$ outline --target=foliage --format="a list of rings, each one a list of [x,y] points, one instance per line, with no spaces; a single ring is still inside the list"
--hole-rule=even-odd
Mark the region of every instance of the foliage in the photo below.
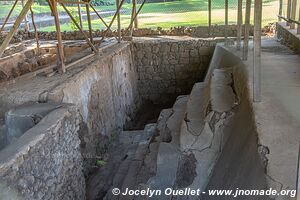
[[[78,14],[75,9],[71,9],[70,12],[73,17],[78,25],[80,24],[80,19]],[[74,21],[71,19],[70,20],[70,27],[72,31],[74,31],[78,30],[77,26],[76,26]]]
[[[100,166],[104,166],[107,162],[103,160],[99,159],[100,160],[96,160],[96,165],[102,167]]]

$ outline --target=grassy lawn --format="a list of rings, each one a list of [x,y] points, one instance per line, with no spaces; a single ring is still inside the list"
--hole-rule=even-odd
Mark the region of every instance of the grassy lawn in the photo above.
[[[155,3],[146,3],[138,18],[140,28],[155,28],[157,27],[168,28],[176,26],[194,26],[207,25],[208,19],[207,0],[176,0],[178,1]],[[278,2],[273,0],[263,0],[263,25],[277,20],[276,15],[278,12]],[[212,3],[212,24],[224,24],[224,17],[225,13],[224,8],[224,0],[214,0]],[[229,24],[235,24],[236,22],[237,11],[236,8],[238,0],[229,0]],[[128,26],[130,19],[130,14],[121,14],[121,23],[123,28]],[[50,12],[47,6],[34,5],[34,12],[39,13]],[[94,29],[101,29],[106,28],[102,24],[100,20],[93,20],[92,25]],[[110,6],[95,7],[99,10],[111,10],[116,9],[114,5]],[[41,31],[55,31],[55,26],[51,26],[38,29]],[[62,24],[61,27],[62,31],[68,31],[72,29],[69,24]],[[0,7],[0,18],[4,10],[9,13],[9,7]],[[123,9],[131,10],[131,4],[124,4]],[[103,19],[108,23],[109,23],[112,17],[107,17]],[[87,29],[87,22],[83,23],[85,29]],[[112,28],[116,29],[116,24],[115,22]],[[62,6],[57,8],[62,12]],[[252,10],[252,19],[253,17],[253,8]],[[20,10],[19,6],[16,10]]]

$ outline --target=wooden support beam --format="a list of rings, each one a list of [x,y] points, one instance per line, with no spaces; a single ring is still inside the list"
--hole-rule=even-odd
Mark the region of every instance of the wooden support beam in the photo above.
[[[290,18],[293,20],[296,20],[296,14],[297,0],[292,0],[291,9],[291,14]],[[291,23],[290,26],[291,29],[294,29],[295,27],[295,23]]]
[[[54,12],[53,11],[52,2],[51,4],[50,0],[47,0],[47,2],[49,6],[51,11],[51,12],[52,17]]]
[[[0,29],[0,34],[2,32],[4,28],[12,13],[14,9],[18,2],[18,0],[15,0],[15,2],[9,12],[2,25]]]
[[[25,23],[25,30],[28,31],[29,31],[28,17],[26,12],[24,23]],[[22,4],[23,9],[24,7],[24,0],[21,0]]]
[[[287,17],[286,15],[287,19],[290,19],[291,11],[291,3],[292,5],[291,0],[288,0],[287,5]],[[288,22],[286,22],[286,25],[288,26],[291,24]]]
[[[125,1],[126,0],[121,0],[121,1],[112,19],[109,25],[108,26],[108,27],[104,33],[104,34],[101,39],[100,43],[100,45],[102,41],[103,41],[111,27],[114,21],[117,16],[117,15]],[[126,34],[127,33],[123,34],[126,35]]]
[[[134,16],[137,12],[136,10],[137,6],[137,0],[133,0],[134,10]],[[137,29],[138,27],[138,18],[136,17],[134,21],[134,28]]]
[[[82,18],[81,5],[79,4],[77,5],[78,9],[78,13],[79,17],[80,27],[83,28]]]
[[[212,7],[211,6],[212,0],[208,0],[208,22],[209,32],[209,36],[211,36],[211,22],[212,16],[211,11],[212,13]]]
[[[21,23],[24,19],[31,6],[34,2],[34,0],[28,0],[26,4],[24,6],[21,12],[17,18],[12,28],[4,40],[0,47],[0,56],[1,58],[6,48],[9,44],[14,35],[17,31]]]
[[[279,0],[279,11],[278,15],[281,16],[282,16],[282,10],[283,4],[283,0]],[[278,16],[278,21],[279,21],[283,20],[279,17]]]
[[[86,8],[87,18],[88,24],[89,34],[90,40],[92,44],[94,43],[93,39],[92,30],[91,18],[90,13],[90,4],[86,4]]]
[[[40,55],[40,47],[38,34],[37,29],[35,24],[34,15],[32,8],[30,8],[31,15],[33,28],[34,28],[35,36],[37,47],[37,54]]]
[[[224,30],[225,44],[226,45],[228,44],[227,39],[228,41],[228,0],[225,0],[225,25]]]
[[[120,4],[119,0],[116,0],[116,8],[118,11],[117,12],[117,25],[118,39],[119,44],[121,41],[121,29],[120,14],[120,10],[118,10],[119,5]]]
[[[93,53],[93,54],[88,55],[81,58],[73,62],[66,65],[66,69],[67,69],[73,66],[78,64],[79,63],[84,61],[88,59],[90,59],[96,55],[96,54]]]
[[[95,12],[98,17],[106,27],[107,28],[108,28],[111,33],[113,33],[114,37],[117,39],[118,39],[113,32],[108,25],[100,15],[91,3],[90,6],[94,12]]]
[[[131,22],[136,14],[136,0],[132,0],[132,7],[131,20]],[[137,19],[137,17],[135,21],[134,19],[134,25],[135,26],[131,25],[130,30],[130,37],[132,37],[134,28],[137,28],[138,24]]]
[[[144,0],[140,7],[139,8],[135,16],[134,17],[131,21],[129,25],[124,32],[124,36],[127,34],[134,21],[137,17],[143,7],[146,2],[146,0]]]
[[[49,0],[49,4],[52,8],[53,13],[52,13],[54,17],[56,30],[58,44],[57,45],[58,52],[58,56],[61,67],[61,70],[64,74],[66,70],[65,68],[64,57],[64,53],[62,39],[61,33],[60,26],[59,18],[57,8],[57,4],[56,0]]]
[[[262,0],[255,0],[254,11],[254,31],[253,46],[254,44],[253,51],[253,101],[256,102],[260,102],[261,100],[261,39],[262,11]]]
[[[245,18],[244,33],[243,50],[243,60],[247,60],[248,54],[249,35],[250,25],[251,8],[251,0],[246,0],[246,9]]]
[[[297,34],[300,34],[300,25],[298,23],[297,28]],[[300,21],[300,6],[299,9],[298,13],[299,17],[298,15],[298,21]]]
[[[243,16],[242,12],[243,12],[242,8],[243,0],[238,0],[238,4],[237,19],[237,41],[236,46],[237,50],[240,50],[241,48],[241,44],[242,30]]]
[[[75,25],[83,35],[85,38],[85,39],[94,52],[98,52],[98,50],[91,42],[86,34],[83,30],[83,29],[80,28],[80,26],[75,19],[68,10],[64,4],[61,4],[63,8],[69,16],[74,23]]]

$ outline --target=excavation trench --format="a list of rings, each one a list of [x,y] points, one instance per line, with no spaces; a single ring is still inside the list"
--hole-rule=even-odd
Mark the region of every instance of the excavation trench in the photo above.
[[[152,189],[163,190],[167,188],[218,189],[233,189],[238,188],[263,189],[268,187],[265,175],[265,167],[262,161],[263,155],[259,155],[256,132],[248,86],[246,67],[241,60],[221,46],[215,46],[218,41],[186,38],[156,38],[148,39],[139,38],[134,41],[111,45],[111,49],[106,49],[100,57],[86,62],[63,75],[58,80],[53,77],[34,77],[30,83],[18,82],[12,88],[8,87],[0,91],[1,114],[15,108],[15,114],[20,115],[18,108],[33,111],[26,116],[33,124],[29,127],[12,132],[15,137],[0,152],[0,188],[11,187],[13,192],[5,195],[20,196],[26,199],[146,199],[146,196],[114,196],[111,192],[113,188],[118,188],[122,191],[128,189]],[[160,195],[152,199],[199,199],[199,196]],[[50,109],[34,112],[37,107],[48,107]],[[22,105],[31,101],[39,104]],[[210,196],[202,196],[201,199],[210,199]],[[219,199],[232,199],[220,196]],[[42,83],[42,87],[36,83]]]

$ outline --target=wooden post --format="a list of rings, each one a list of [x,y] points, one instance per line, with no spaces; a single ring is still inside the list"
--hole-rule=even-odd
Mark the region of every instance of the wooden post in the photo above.
[[[18,0],[15,0],[15,4],[14,2],[13,6],[5,19],[0,30],[0,34],[2,32],[5,26],[13,11],[18,2]]]
[[[281,15],[282,17],[282,10],[283,4],[283,0],[279,0],[279,13],[278,13],[280,17]],[[279,17],[278,16],[278,21],[279,21],[283,20]]]
[[[133,6],[134,16],[136,13],[136,9],[137,5],[136,7],[137,3],[136,1],[138,0],[132,0]],[[137,17],[134,21],[134,28],[137,29],[138,27],[138,19]]]
[[[120,10],[118,10],[118,8],[120,4],[119,0],[116,0],[116,4],[117,14],[117,23],[118,37],[118,41],[120,44],[121,40],[121,29],[120,14]]]
[[[97,54],[98,50],[91,42],[88,37],[83,30],[83,29],[80,28],[80,26],[72,15],[67,9],[64,4],[60,3],[61,4],[63,8],[69,16],[75,25],[80,31],[85,38],[85,39],[94,52],[96,52]]]
[[[236,46],[237,50],[240,50],[241,49],[241,45],[242,29],[242,22],[243,24],[242,20],[243,22],[242,15],[243,15],[242,12],[242,6],[243,0],[238,0],[238,4],[237,17],[237,41]]]
[[[250,22],[251,6],[251,0],[246,0],[246,9],[245,18],[244,33],[243,50],[243,60],[247,60],[248,54],[248,50],[249,36]]]
[[[86,9],[87,17],[89,32],[90,40],[93,45],[94,41],[93,43],[92,29],[91,21],[90,10],[90,5],[88,4],[86,4]]]
[[[101,39],[101,43],[103,41],[111,27],[114,21],[117,16],[117,15],[121,8],[125,0],[121,0],[121,2],[117,9],[117,10],[114,15],[108,27],[104,33]],[[125,33],[124,35],[126,35],[126,30]]]
[[[107,29],[108,27],[109,31],[111,31],[116,39],[118,39],[112,31],[108,25],[100,15],[91,3],[90,6],[92,9],[96,14],[102,22],[106,27]]]
[[[132,9],[131,18],[131,22],[133,20],[135,15],[136,15],[136,0],[132,0]],[[134,27],[133,29],[133,26],[131,24],[130,31],[130,35],[132,38],[133,32],[133,30],[134,28],[137,28],[137,17],[135,21],[134,22]]]
[[[129,25],[124,32],[124,37],[128,32],[128,31],[132,25],[135,19],[136,17],[137,19],[138,14],[139,14],[143,7],[146,2],[146,0],[144,0],[140,7],[139,8],[136,14],[133,19],[133,21],[132,19]]]
[[[211,1],[213,0],[208,0],[208,20],[209,34],[210,38],[211,36],[211,20],[212,16],[210,15],[212,14],[211,11],[212,11],[211,8],[212,10],[211,5]]]
[[[225,0],[225,22],[224,33],[225,41],[225,45],[227,45],[228,35],[228,0]]]
[[[58,49],[58,57],[60,62],[61,68],[61,70],[64,74],[66,70],[66,68],[65,70],[64,57],[64,53],[62,39],[60,27],[59,16],[58,18],[57,4],[56,0],[50,0],[51,4],[50,6],[52,6],[53,14],[55,22],[57,36],[58,44],[57,43]]]
[[[18,28],[23,20],[24,20],[25,16],[29,10],[34,1],[35,0],[28,0],[24,7],[23,8],[21,12],[17,18],[12,28],[8,34],[5,38],[0,47],[0,56],[1,58],[6,48],[9,44],[15,33],[17,32]]]
[[[260,102],[261,100],[261,28],[262,22],[261,24],[262,16],[262,0],[255,0],[254,15],[254,36],[253,40],[254,44],[253,51],[254,49],[253,56],[253,98],[254,102]]]
[[[286,15],[287,19],[290,19],[291,11],[291,0],[288,0],[287,5],[287,17]],[[286,25],[289,26],[289,22],[286,22]]]
[[[26,12],[25,19],[25,30],[28,31],[29,31],[28,17]],[[24,0],[21,0],[22,4],[23,9],[24,7]]]
[[[33,28],[34,28],[36,42],[37,44],[37,54],[40,55],[40,46],[39,41],[38,34],[34,19],[34,14],[32,10],[32,8],[30,8],[31,15]]]
[[[80,24],[80,27],[83,28],[82,19],[81,5],[81,4],[76,5],[78,6],[78,12]]]
[[[296,14],[297,0],[292,0],[291,8],[291,12],[290,17],[292,20],[296,20]],[[294,29],[295,27],[295,23],[291,23],[290,26],[291,29]]]
[[[297,34],[300,34],[300,25],[297,25]],[[300,7],[299,6],[299,11],[298,15],[299,15],[298,17],[298,21],[300,21]]]

